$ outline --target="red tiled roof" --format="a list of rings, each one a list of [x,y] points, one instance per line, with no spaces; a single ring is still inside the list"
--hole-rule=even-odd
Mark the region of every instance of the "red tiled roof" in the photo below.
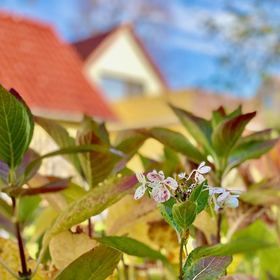
[[[117,29],[113,29],[106,32],[100,33],[99,33],[93,36],[77,42],[73,43],[72,46],[76,49],[80,56],[82,60],[86,60],[93,51],[109,36]]]
[[[0,13],[0,83],[7,88],[13,87],[20,93],[26,102],[34,112],[38,113],[42,112],[47,116],[52,117],[56,114],[60,116],[79,116],[83,114],[87,114],[91,116],[96,116],[105,119],[114,119],[115,117],[98,89],[90,85],[82,73],[82,63],[75,51],[71,46],[60,40],[51,28],[46,25],[26,19]]]
[[[104,52],[106,48],[110,46],[110,43],[106,44],[104,43],[107,39],[112,38],[120,32],[124,30],[128,30],[133,38],[152,68],[159,79],[166,89],[168,88],[168,84],[166,80],[163,76],[160,70],[147,50],[144,44],[135,32],[132,26],[128,24],[124,24],[126,25],[117,26],[106,32],[96,34],[88,38],[73,43],[72,46],[76,49],[79,54],[81,59],[85,60],[94,53],[97,57],[103,52]]]

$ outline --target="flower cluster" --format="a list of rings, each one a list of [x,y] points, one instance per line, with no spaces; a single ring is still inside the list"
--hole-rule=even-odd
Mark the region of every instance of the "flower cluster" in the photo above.
[[[211,167],[206,165],[205,166],[205,162],[201,162],[198,167],[197,169],[192,170],[192,171],[189,176],[188,175],[187,177],[185,172],[179,174],[178,176],[180,180],[185,179],[186,181],[190,180],[194,173],[194,177],[195,183],[199,184],[205,181],[204,175],[210,172],[211,171]]]
[[[185,201],[190,195],[196,186],[200,185],[206,180],[204,176],[211,171],[211,167],[207,166],[205,162],[201,162],[197,169],[192,170],[192,172],[188,175],[184,172],[179,174],[176,176],[177,180],[171,177],[165,178],[163,171],[158,171],[154,170],[146,175],[146,176],[142,173],[135,174],[140,184],[140,185],[136,190],[133,198],[137,200],[143,197],[146,192],[158,203],[162,203],[169,200],[172,196],[178,201]],[[235,208],[238,207],[239,203],[238,199],[241,191],[233,191],[220,187],[213,187],[205,185],[205,190],[209,190],[209,201],[213,202],[215,211],[217,212],[221,209],[225,207]]]
[[[178,188],[178,184],[176,180],[173,178],[169,177],[165,178],[164,172],[160,171],[158,172],[155,170],[149,173],[148,172],[146,178],[144,174],[140,173],[136,174],[136,176],[139,182],[140,182],[140,186],[136,189],[134,196],[135,199],[139,199],[144,195],[146,191],[152,196],[155,201],[161,203],[166,201],[170,199],[171,195],[171,192],[176,190]]]
[[[237,208],[239,206],[239,202],[238,198],[239,198],[241,192],[236,190],[237,191],[232,190],[228,190],[224,188],[220,187],[211,187],[209,186],[208,188],[209,192],[210,200],[212,200],[214,204],[214,210],[217,212],[221,209],[225,207],[233,208]]]

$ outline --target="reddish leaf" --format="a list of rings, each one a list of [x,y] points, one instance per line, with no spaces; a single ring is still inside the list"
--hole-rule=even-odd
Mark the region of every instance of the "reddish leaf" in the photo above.
[[[197,143],[198,144],[200,144],[209,151],[211,151],[211,140],[212,128],[210,122],[207,120],[196,116],[187,111],[184,110],[173,106],[171,106],[172,109],[180,120],[189,133]]]
[[[227,156],[239,139],[243,132],[246,126],[251,119],[255,117],[256,113],[257,112],[253,112],[251,113],[250,113],[239,115],[221,122],[216,128],[213,133],[212,138],[212,142],[214,147],[217,154],[221,156]]]
[[[61,191],[67,188],[69,184],[69,179],[63,179],[55,181],[46,184],[40,187],[32,188],[13,188],[12,191],[9,192],[9,194],[15,197],[20,196],[30,196],[48,193],[52,193]]]

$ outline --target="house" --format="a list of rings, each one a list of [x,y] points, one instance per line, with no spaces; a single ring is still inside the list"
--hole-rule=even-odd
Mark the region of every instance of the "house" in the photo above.
[[[108,99],[112,101],[142,96],[149,97],[161,96],[168,86],[166,81],[141,41],[138,37],[133,29],[130,25],[124,25],[102,33],[98,34],[80,41],[73,43],[73,47],[76,49],[84,63],[84,73],[94,86],[96,83],[103,91]]]
[[[33,114],[62,121],[70,131],[75,130],[75,124],[81,119],[84,114],[105,120],[117,119],[109,105],[104,98],[100,90],[94,84],[90,84],[83,75],[82,70],[83,65],[77,54],[70,45],[60,39],[51,27],[45,24],[25,18],[0,12],[0,83],[6,88],[15,88],[21,95],[30,108]],[[34,136],[31,144],[33,148],[43,154],[58,148],[41,128],[36,125]],[[60,175],[69,175],[69,167],[65,161],[62,165],[61,159],[54,159],[45,162],[42,172]]]
[[[242,100],[232,97],[228,94],[219,94],[196,89],[184,89],[175,91],[170,89],[158,66],[154,62],[144,45],[136,34],[130,25],[124,25],[113,29],[103,33],[98,34],[77,42],[73,43],[73,47],[76,49],[84,63],[84,71],[85,75],[93,84],[97,84],[102,90],[112,107],[118,118],[118,122],[108,123],[108,128],[112,131],[123,131],[121,130],[158,126],[164,126],[178,131],[182,133],[186,133],[184,128],[178,124],[178,119],[168,105],[169,103],[182,108],[202,117],[210,118],[212,111],[222,105],[228,110],[233,110],[242,103],[245,112],[254,111],[256,107],[254,102],[247,100]],[[158,158],[162,151],[162,146],[152,140],[148,140],[141,149],[141,153],[154,158]],[[249,129],[256,130],[263,128],[262,121],[259,116],[250,123]],[[139,170],[140,163],[136,160],[131,166],[132,169]]]
[[[65,121],[78,121],[84,113],[85,114],[103,119],[114,119],[115,117],[110,107],[103,97],[99,89],[94,85],[89,83],[84,76],[82,72],[82,63],[74,50],[65,42],[61,40],[51,27],[45,24],[25,18],[3,13],[0,13],[0,83],[7,88],[13,87],[20,93],[31,109],[34,114]]]
[[[241,103],[241,100],[223,95],[218,96],[204,91],[188,89],[186,90],[172,91],[169,87],[159,68],[153,60],[141,40],[136,34],[131,25],[124,25],[102,33],[100,33],[80,41],[73,43],[73,47],[76,49],[84,63],[84,72],[86,76],[93,84],[97,84],[103,91],[118,117],[119,122],[110,124],[111,129],[116,130],[159,125],[176,125],[177,119],[169,108],[167,104],[170,103],[180,106],[196,114],[204,116],[209,116],[212,110],[222,105],[231,109]]]

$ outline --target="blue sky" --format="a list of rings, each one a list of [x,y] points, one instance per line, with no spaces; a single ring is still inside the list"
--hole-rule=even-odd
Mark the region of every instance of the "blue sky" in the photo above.
[[[160,16],[152,18],[143,18],[137,19],[136,31],[143,40],[173,89],[180,89],[190,87],[197,87],[207,89],[211,91],[226,92],[241,97],[250,97],[254,94],[259,84],[259,79],[257,73],[252,72],[250,80],[229,86],[222,82],[226,76],[230,82],[232,74],[227,69],[220,65],[218,59],[220,55],[226,48],[226,42],[209,37],[205,32],[202,23],[203,19],[209,16],[214,18],[224,26],[230,25],[232,20],[232,15],[225,11],[222,6],[222,0],[197,0],[193,1],[175,0],[170,1],[162,0],[167,7],[172,18],[169,22],[166,18]],[[99,30],[103,30],[119,22],[134,20],[133,16],[133,6],[138,0],[129,1],[127,7],[127,12],[122,14],[120,18],[115,18],[110,21],[104,22],[102,16],[90,18],[91,24],[82,27],[78,23],[84,20],[80,7],[84,0],[0,0],[0,10],[11,11],[47,22],[54,26],[59,34],[67,41],[74,41],[90,35],[94,31]],[[250,7],[249,1],[245,0],[232,0],[239,4],[240,9],[247,11]],[[158,37],[153,35],[158,33]]]

